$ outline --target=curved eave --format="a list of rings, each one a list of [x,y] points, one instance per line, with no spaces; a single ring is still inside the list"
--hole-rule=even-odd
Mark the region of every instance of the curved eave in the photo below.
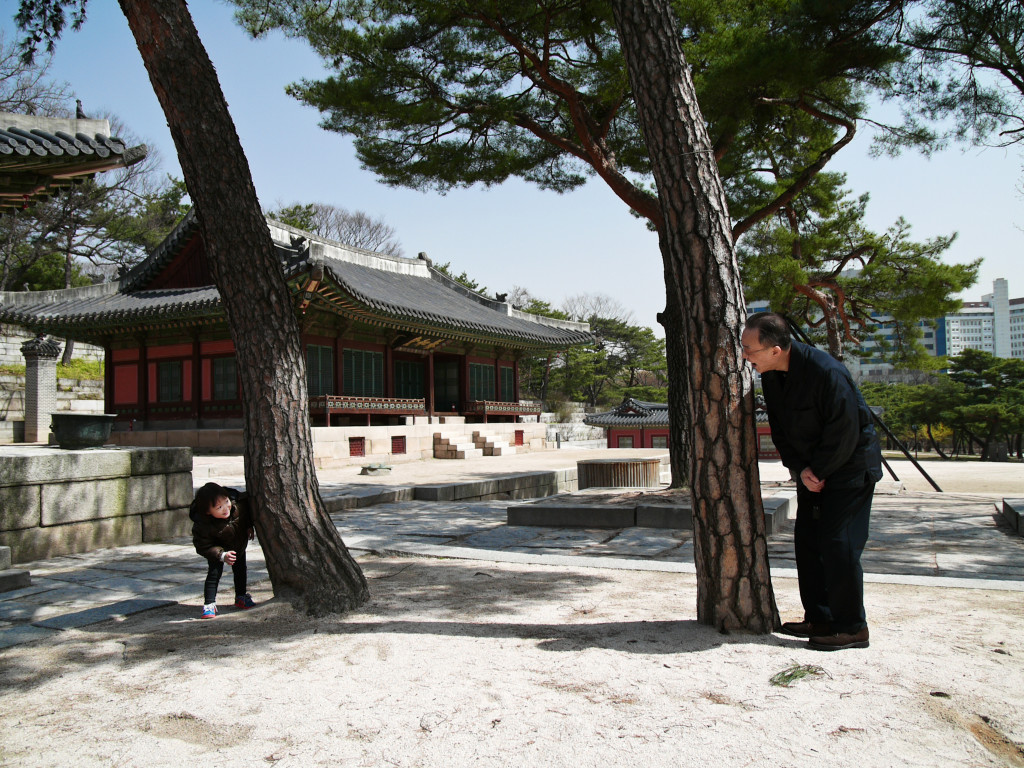
[[[584,423],[590,426],[609,428],[665,428],[669,427],[668,419],[660,419],[645,417],[626,417],[613,415],[608,418],[600,418],[609,414],[595,414],[584,418]]]
[[[481,323],[468,323],[444,319],[432,313],[420,312],[367,299],[333,279],[325,279],[316,289],[311,306],[374,326],[468,343],[498,343],[507,348],[540,351],[566,348],[572,345],[593,342],[593,336],[586,332],[566,330],[546,334],[542,331],[558,330],[538,325],[538,332],[529,335]],[[294,294],[299,295],[305,292],[303,279],[292,282]]]
[[[86,311],[74,306],[61,308],[44,304],[29,304],[18,306],[0,305],[0,321],[16,324],[38,333],[42,332],[77,341],[101,344],[113,337],[177,328],[196,327],[225,321],[225,317],[219,297],[214,296],[179,303],[169,307],[156,304],[148,307],[131,307],[123,309],[101,309]]]

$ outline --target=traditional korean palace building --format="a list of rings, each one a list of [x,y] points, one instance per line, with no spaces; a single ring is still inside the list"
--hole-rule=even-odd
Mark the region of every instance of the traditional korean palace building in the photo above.
[[[347,246],[268,220],[300,321],[307,368],[310,413],[315,427],[392,427],[416,423],[513,423],[540,412],[539,405],[519,403],[518,368],[520,359],[592,340],[588,325],[536,316],[472,292],[434,269],[424,253],[416,259],[392,257]],[[0,321],[104,347],[106,360],[105,410],[116,415],[118,431],[240,429],[242,404],[234,351],[219,293],[212,281],[197,220],[192,211],[153,253],[118,282],[59,291],[0,294]]]
[[[642,401],[627,398],[612,411],[588,415],[583,419],[586,424],[605,428],[607,432],[607,447],[612,448],[667,448],[669,439],[669,413],[667,404]],[[771,431],[764,411],[758,410],[756,414],[757,426],[758,454],[760,458],[775,459],[780,458],[771,439]]]

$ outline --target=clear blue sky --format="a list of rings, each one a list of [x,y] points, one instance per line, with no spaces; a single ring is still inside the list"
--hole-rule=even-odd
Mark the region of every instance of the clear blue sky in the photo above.
[[[233,21],[230,6],[205,0],[190,4],[196,25],[219,75],[262,204],[320,201],[382,217],[395,228],[407,257],[425,250],[435,262],[450,262],[456,273],[465,271],[492,291],[505,292],[517,284],[557,305],[564,297],[586,292],[609,294],[635,313],[636,320],[663,334],[654,317],[665,303],[658,241],[601,182],[595,181],[578,191],[561,196],[515,180],[491,189],[476,187],[443,195],[388,188],[358,166],[350,140],[319,128],[319,114],[283,94],[285,84],[322,74],[319,61],[302,42],[281,37],[253,42]],[[894,160],[868,158],[869,137],[863,134],[828,167],[848,173],[848,185],[857,194],[869,191],[868,225],[882,231],[902,215],[912,224],[915,240],[958,231],[960,236],[946,258],[953,263],[984,257],[979,283],[962,297],[977,301],[999,276],[1010,280],[1010,297],[1024,296],[1024,273],[1019,266],[1024,250],[1024,200],[1017,188],[1023,176],[1021,151],[953,148],[929,160],[911,153]],[[92,0],[82,32],[67,32],[57,48],[52,75],[68,82],[90,115],[113,112],[143,141],[160,152],[167,172],[181,176],[168,130],[126,22],[115,3]],[[8,3],[0,25],[7,40],[17,39]]]

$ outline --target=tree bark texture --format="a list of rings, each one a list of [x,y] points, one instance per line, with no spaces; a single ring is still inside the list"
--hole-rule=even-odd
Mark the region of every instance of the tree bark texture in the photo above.
[[[247,162],[216,75],[183,0],[120,0],[175,142],[187,189],[196,207],[211,270],[223,302],[236,351],[243,398],[246,484],[275,594],[310,614],[350,611],[368,598],[368,586],[359,566],[349,554],[322,504],[312,457],[305,370],[298,325],[283,272],[258,201]]]
[[[679,42],[679,31],[668,0],[612,0],[612,7],[656,181],[664,223],[658,231],[666,282],[666,309],[663,316],[667,340],[673,473],[685,461],[691,486],[698,590],[697,620],[724,630],[742,629],[762,633],[773,632],[779,621],[771,584],[758,471],[751,374],[742,364],[740,336],[745,307],[725,197],[696,95]],[[685,456],[676,450],[688,445]]]

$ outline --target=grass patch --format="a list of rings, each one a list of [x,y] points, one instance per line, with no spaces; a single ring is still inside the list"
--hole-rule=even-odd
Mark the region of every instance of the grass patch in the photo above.
[[[773,685],[781,687],[791,687],[792,684],[804,678],[825,675],[827,676],[827,672],[821,667],[816,665],[806,665],[794,664],[786,669],[772,676],[769,681]]]
[[[102,381],[104,377],[104,361],[96,361],[75,359],[68,365],[56,364],[56,378],[84,380],[95,380]],[[0,375],[25,376],[26,368],[24,364],[0,364]]]
[[[100,361],[73,359],[69,365],[57,364],[57,377],[61,378],[85,380],[103,380],[104,376],[104,363]]]

